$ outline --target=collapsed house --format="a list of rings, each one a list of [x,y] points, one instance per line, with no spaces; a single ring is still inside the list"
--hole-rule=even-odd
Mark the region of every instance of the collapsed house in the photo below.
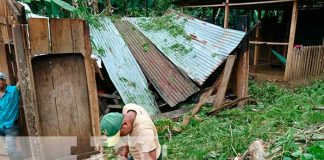
[[[150,24],[155,18],[125,18],[118,20],[111,20],[107,18],[98,19],[102,27],[91,27],[91,37],[97,48],[101,48],[104,52],[101,58],[111,81],[116,87],[124,103],[135,103],[140,104],[152,115],[158,113],[159,109],[152,93],[149,89],[149,82],[168,105],[172,107],[184,101],[204,87],[206,80],[220,67],[230,54],[234,54],[233,50],[237,49],[245,35],[245,32],[227,29],[172,11],[166,15],[175,23],[183,26],[186,35],[179,35],[175,36],[166,29],[156,30],[146,30],[141,24],[145,23]],[[244,79],[239,81],[246,81]]]
[[[0,6],[5,9],[0,11],[0,70],[9,75],[8,83],[13,84],[19,81],[21,85],[22,102],[20,115],[21,136],[27,136],[20,143],[27,156],[34,159],[85,158],[94,153],[98,153],[98,141],[90,138],[101,135],[99,128],[99,112],[97,88],[95,77],[95,64],[90,56],[95,50],[91,50],[90,32],[95,45],[104,50],[104,56],[101,57],[110,79],[124,103],[135,103],[143,105],[148,112],[152,115],[159,113],[159,104],[156,99],[160,97],[168,105],[172,107],[186,100],[198,92],[210,87],[214,80],[219,85],[212,85],[212,89],[218,88],[218,93],[215,98],[216,106],[221,107],[228,88],[232,88],[235,95],[239,98],[247,97],[248,63],[243,40],[245,33],[212,25],[185,15],[172,13],[174,21],[184,24],[184,29],[189,38],[177,37],[165,31],[154,32],[143,29],[139,22],[150,21],[149,19],[137,18],[128,18],[116,21],[112,21],[106,18],[100,19],[103,29],[93,28],[89,29],[85,21],[78,19],[70,19],[26,18],[24,7],[15,1],[6,0],[0,2]]]
[[[324,20],[314,20],[314,17],[322,16],[324,11],[324,4],[323,0],[189,0],[176,0],[175,3],[183,12],[200,7],[204,10],[212,9],[213,13],[211,17],[203,17],[210,20],[210,22],[215,23],[216,13],[221,10],[225,10],[224,20],[222,16],[218,16],[218,20],[223,22],[225,28],[233,28],[241,30],[248,29],[252,18],[257,19],[261,22],[257,25],[255,30],[251,33],[249,41],[249,48],[251,57],[248,59],[251,63],[250,71],[252,76],[264,80],[288,81],[301,79],[319,75],[323,73],[324,69],[323,60],[324,62],[324,49],[323,44],[324,24]],[[235,24],[229,24],[230,11],[235,18]],[[236,16],[236,14],[243,10],[248,11],[244,15]]]

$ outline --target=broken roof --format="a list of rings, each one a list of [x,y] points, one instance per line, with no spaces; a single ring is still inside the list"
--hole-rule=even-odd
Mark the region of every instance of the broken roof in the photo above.
[[[128,45],[134,56],[140,65],[143,71],[149,80],[153,85],[162,97],[171,107],[185,100],[200,89],[187,77],[183,75],[175,68],[172,63],[168,61],[156,47],[139,31],[130,23],[124,20],[121,20],[114,23],[119,32],[123,34],[124,39]]]
[[[187,35],[191,35],[192,40],[189,39],[182,36],[173,36],[166,29],[162,30],[148,30],[142,27],[141,23],[150,23],[154,18],[129,18],[128,20],[133,24],[167,57],[171,61],[193,80],[201,86],[205,81],[222,63],[233,50],[239,45],[245,34],[244,32],[223,28],[194,18],[173,12],[172,14],[174,18],[175,23],[184,25],[184,29]],[[174,49],[181,48],[185,50],[185,53],[179,53]]]
[[[124,103],[135,103],[143,106],[150,115],[153,115],[159,112],[154,97],[148,88],[148,84],[146,79],[139,66],[133,56],[131,52],[124,41],[121,34],[118,31],[112,22],[107,18],[102,18],[98,21],[101,23],[102,27],[98,28],[91,27],[90,32],[93,42],[99,47],[103,49],[105,55],[101,57],[110,78],[117,89]],[[93,50],[95,52],[99,51]]]

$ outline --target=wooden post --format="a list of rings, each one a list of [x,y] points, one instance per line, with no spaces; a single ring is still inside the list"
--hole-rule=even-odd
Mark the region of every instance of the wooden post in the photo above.
[[[248,84],[249,66],[249,49],[247,48],[245,52],[238,55],[236,62],[236,78],[235,83],[236,81],[235,89],[235,93],[239,99],[244,98],[248,96]],[[237,106],[239,107],[243,107],[245,105],[246,101],[247,100],[242,100],[244,101],[240,101]]]
[[[29,57],[27,43],[27,31],[26,26],[17,25],[12,27],[13,38],[13,42],[15,47],[16,59],[18,67],[18,73],[17,73],[20,86],[21,95],[25,112],[27,131],[28,133],[32,159],[40,160],[44,159],[43,153],[41,149],[42,149],[38,136],[40,135],[40,129],[38,111],[36,103],[36,99],[35,95],[34,86],[33,75],[31,69],[31,61]]]
[[[219,87],[217,91],[216,98],[213,105],[213,109],[216,110],[223,104],[223,102],[227,89],[229,82],[230,76],[232,72],[233,67],[236,57],[235,55],[229,55],[223,72],[224,72]]]
[[[255,70],[256,68],[256,66],[258,62],[260,47],[259,45],[256,45],[254,49],[254,59],[253,66]],[[260,27],[258,24],[256,27],[256,41],[260,41],[259,37],[260,31]],[[258,20],[262,19],[261,18],[260,15],[261,17],[261,11],[262,10],[258,9]]]
[[[91,45],[89,25],[87,25],[85,21],[83,22],[84,36],[85,51],[84,55],[87,79],[89,96],[90,108],[91,121],[92,129],[93,136],[95,136],[94,142],[95,150],[98,151],[100,150],[99,142],[96,138],[101,136],[101,133],[99,123],[100,123],[99,116],[98,95],[97,95],[95,75],[94,68],[94,64],[95,62],[90,58],[92,51]]]
[[[287,57],[287,62],[285,71],[284,80],[287,81],[288,81],[291,75],[290,76],[291,70],[291,64],[295,62],[292,62],[291,60],[291,56],[292,58],[294,44],[295,38],[296,27],[297,23],[298,9],[298,4],[297,0],[294,0],[293,5],[291,21],[290,30],[289,41]]]
[[[226,0],[225,9],[224,25],[224,28],[228,28],[229,14],[229,0]]]

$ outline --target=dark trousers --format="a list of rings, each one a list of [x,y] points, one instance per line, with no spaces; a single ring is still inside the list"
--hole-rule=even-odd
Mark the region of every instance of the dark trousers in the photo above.
[[[23,160],[23,156],[22,152],[17,149],[16,140],[17,135],[18,137],[18,126],[15,125],[9,128],[0,128],[0,135],[1,137],[4,141],[4,147],[6,151],[9,156],[10,160]]]

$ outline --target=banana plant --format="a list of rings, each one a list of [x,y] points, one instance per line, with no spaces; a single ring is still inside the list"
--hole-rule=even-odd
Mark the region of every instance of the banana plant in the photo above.
[[[22,2],[35,5],[37,9],[36,13],[37,12],[45,13],[47,17],[62,17],[64,14],[64,12],[67,13],[75,11],[75,7],[74,7],[68,3],[62,0],[36,0],[38,1],[32,0],[22,0]]]

